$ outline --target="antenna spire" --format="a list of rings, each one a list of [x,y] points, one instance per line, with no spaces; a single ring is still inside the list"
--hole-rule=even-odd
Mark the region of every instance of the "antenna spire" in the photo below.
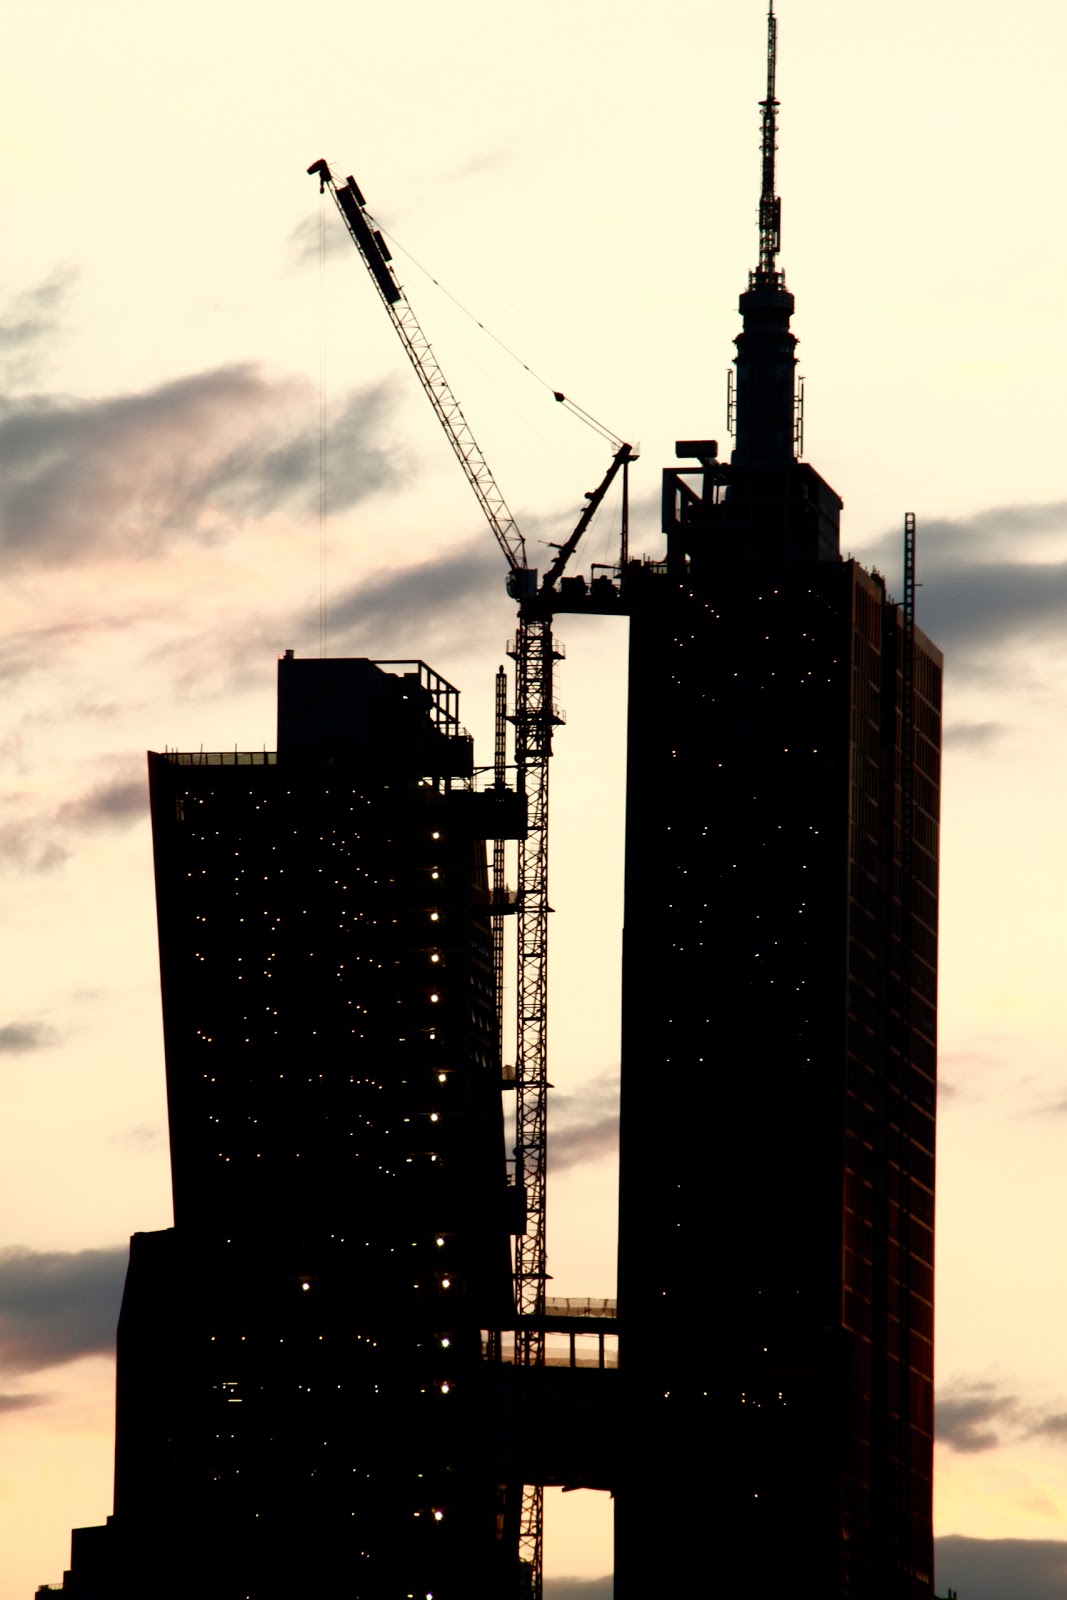
[[[764,468],[795,463],[798,442],[795,376],[797,339],[789,329],[795,301],[785,284],[785,274],[778,266],[781,203],[775,191],[778,99],[776,93],[777,24],[773,0],[768,0],[767,92],[762,104],[762,184],[759,208],[759,257],[757,267],[749,272],[747,290],[739,298],[744,327],[736,339],[734,407],[735,447],[731,458],[734,465]]]
[[[779,102],[775,96],[777,40],[777,21],[774,11],[774,0],[769,0],[768,14],[767,75],[767,92],[765,100],[761,102],[762,120],[762,184],[759,209],[759,227],[760,243],[758,277],[763,282],[784,282],[784,275],[778,272],[776,261],[780,246],[781,202],[775,191],[776,184],[777,112]]]

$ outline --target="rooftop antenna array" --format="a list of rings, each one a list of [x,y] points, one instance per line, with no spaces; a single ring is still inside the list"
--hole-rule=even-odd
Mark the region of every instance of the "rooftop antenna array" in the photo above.
[[[768,11],[767,73],[767,94],[761,103],[762,121],[762,183],[759,207],[759,265],[755,276],[758,282],[784,283],[784,274],[777,268],[776,259],[780,251],[781,201],[776,192],[777,111],[779,103],[776,97],[777,20],[771,0]]]

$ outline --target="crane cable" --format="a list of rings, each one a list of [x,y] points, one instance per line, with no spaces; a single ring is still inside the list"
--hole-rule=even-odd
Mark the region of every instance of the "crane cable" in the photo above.
[[[320,659],[327,655],[327,523],[328,501],[327,497],[326,404],[326,238],[325,209],[320,207],[319,228],[320,300],[319,315],[319,641]]]
[[[374,227],[402,254],[470,320],[538,383],[548,390],[558,403],[617,449],[624,443],[623,439],[591,415],[545,379],[470,311],[462,302],[427,269],[391,234],[374,219]]]

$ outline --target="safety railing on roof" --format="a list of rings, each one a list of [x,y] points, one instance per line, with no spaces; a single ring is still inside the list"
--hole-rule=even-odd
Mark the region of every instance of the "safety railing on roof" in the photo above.
[[[208,751],[182,752],[165,749],[163,753],[164,759],[174,764],[182,766],[269,766],[277,763],[277,751],[238,751],[235,747],[234,751]]]

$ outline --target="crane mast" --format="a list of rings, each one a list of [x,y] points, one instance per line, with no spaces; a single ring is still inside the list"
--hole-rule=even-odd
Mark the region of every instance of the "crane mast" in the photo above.
[[[509,565],[508,591],[520,604],[516,635],[507,652],[515,660],[514,738],[517,786],[527,802],[527,835],[519,844],[516,906],[517,941],[516,1132],[517,1179],[523,1186],[527,1221],[515,1244],[516,1363],[534,1367],[545,1364],[546,1252],[547,1010],[549,766],[553,729],[563,721],[554,697],[554,666],[564,653],[552,636],[552,589],[618,471],[637,456],[621,441],[601,484],[586,496],[587,504],[573,532],[559,548],[538,590],[536,572],[529,567],[525,542],[394,271],[386,243],[367,212],[365,199],[352,176],[338,186],[325,160],[307,168],[331,194],[350,235],[364,261],[408,357]],[[527,1483],[522,1491],[518,1553],[527,1570],[527,1600],[542,1600],[543,1489]],[[509,909],[503,889],[502,844],[494,846],[494,966],[499,984],[503,969],[502,914]],[[494,782],[503,785],[502,727],[507,703],[500,672],[497,679]]]

